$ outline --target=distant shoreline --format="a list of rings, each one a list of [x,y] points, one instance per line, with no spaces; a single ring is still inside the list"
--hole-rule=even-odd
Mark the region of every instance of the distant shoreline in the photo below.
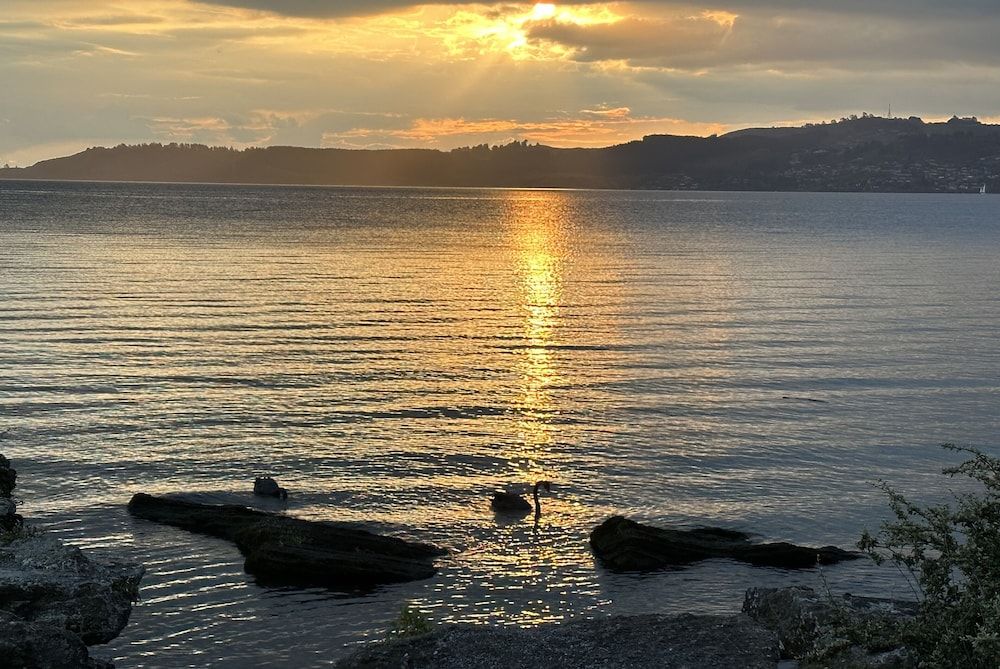
[[[71,156],[44,161],[26,168],[0,168],[0,179],[263,186],[315,186],[409,188],[520,188],[728,192],[806,192],[959,193],[1000,192],[1000,126],[956,118],[944,123],[926,123],[917,118],[901,119],[866,116],[829,124],[743,130],[721,136],[703,137],[657,135],[606,148],[559,148],[515,142],[502,146],[479,146],[443,151],[424,149],[359,150],[285,147],[237,149],[186,144],[148,144],[89,149]]]
[[[767,190],[634,188],[588,187],[460,185],[392,185],[346,184],[274,183],[189,181],[157,181],[153,180],[46,178],[17,177],[5,176],[0,169],[0,183],[17,183],[98,184],[224,187],[241,188],[294,188],[344,190],[357,189],[413,191],[436,190],[469,190],[583,192],[688,193],[744,194],[749,193],[834,195],[847,194],[870,195],[954,195],[958,196],[979,195],[972,191],[904,191],[822,190]]]

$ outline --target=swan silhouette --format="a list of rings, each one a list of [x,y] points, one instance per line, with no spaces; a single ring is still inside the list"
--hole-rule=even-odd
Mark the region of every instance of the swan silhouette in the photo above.
[[[494,492],[491,507],[495,512],[502,513],[515,513],[526,514],[532,511],[532,505],[520,494],[509,492]],[[541,510],[539,493],[542,488],[547,492],[551,492],[551,484],[549,481],[541,480],[535,483],[533,488],[534,512],[536,517],[541,516]]]

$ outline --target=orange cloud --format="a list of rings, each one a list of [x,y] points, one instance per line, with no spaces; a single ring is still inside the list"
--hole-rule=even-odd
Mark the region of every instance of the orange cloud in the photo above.
[[[582,110],[582,114],[592,115],[605,118],[616,119],[625,119],[629,117],[631,113],[630,107],[619,107],[609,109],[603,108],[592,110],[586,109]]]

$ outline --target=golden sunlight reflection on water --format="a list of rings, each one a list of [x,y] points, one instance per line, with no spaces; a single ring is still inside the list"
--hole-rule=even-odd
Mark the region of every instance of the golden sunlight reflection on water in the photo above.
[[[515,464],[528,479],[554,475],[553,471],[546,471],[546,456],[553,439],[552,420],[558,416],[559,410],[553,399],[550,388],[561,381],[558,361],[552,349],[559,342],[562,265],[565,261],[565,221],[559,216],[562,210],[559,193],[553,192],[537,198],[519,199],[513,209],[509,227],[516,253],[514,270],[520,278],[521,307],[524,317],[524,340],[519,361],[522,388],[517,423],[520,451],[514,454]]]

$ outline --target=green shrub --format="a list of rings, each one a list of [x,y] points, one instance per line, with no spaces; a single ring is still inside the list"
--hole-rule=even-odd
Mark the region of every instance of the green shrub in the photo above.
[[[866,531],[857,545],[880,564],[888,560],[898,566],[910,578],[920,602],[920,611],[916,618],[902,627],[900,640],[916,654],[921,666],[970,669],[994,669],[1000,665],[1000,460],[976,449],[947,444],[943,447],[971,457],[961,464],[944,470],[945,475],[969,479],[974,491],[955,493],[953,504],[918,506],[882,481],[881,486],[888,496],[894,520],[885,523],[875,537]]]
[[[417,610],[413,609],[409,605],[404,605],[388,633],[390,639],[420,636],[431,632],[433,628],[432,624],[426,616]]]

